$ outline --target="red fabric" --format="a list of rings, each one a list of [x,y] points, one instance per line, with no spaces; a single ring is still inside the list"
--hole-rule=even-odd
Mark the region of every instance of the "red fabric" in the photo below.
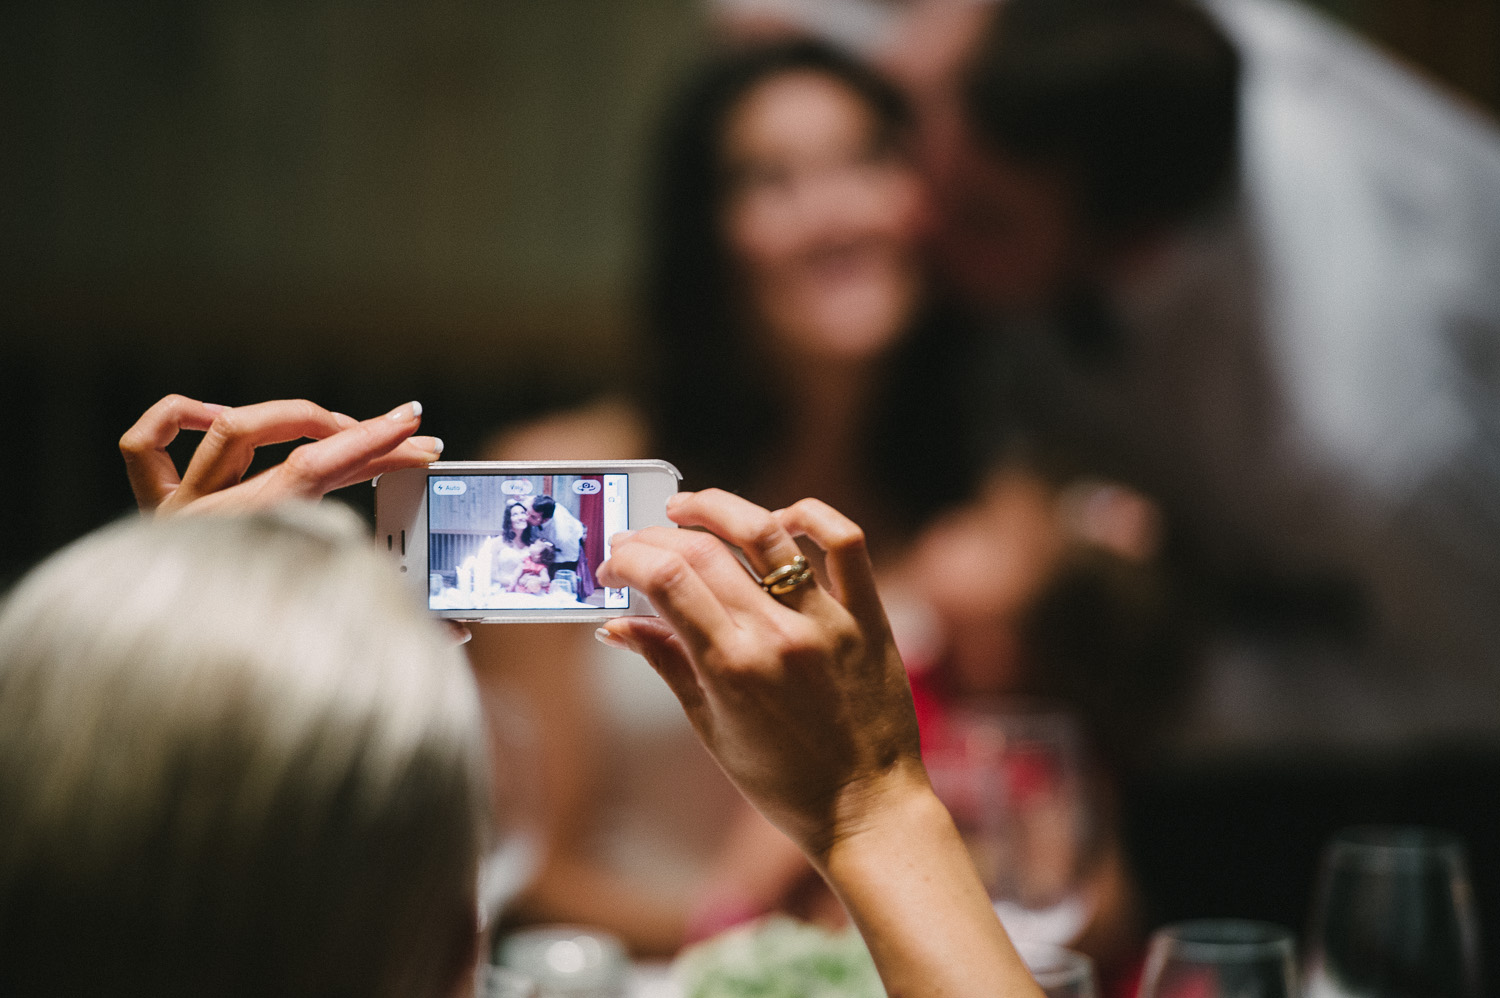
[[[529,575],[538,576],[545,583],[549,578],[549,565],[536,561],[528,554],[527,558],[522,562],[516,580],[511,587],[511,592],[523,592],[527,591],[522,581]],[[540,590],[545,591],[545,585],[541,585]]]
[[[1101,989],[1105,998],[1137,998],[1145,965],[1145,954],[1143,950],[1128,961],[1123,961],[1111,972],[1105,975],[1101,983]]]
[[[924,753],[932,750],[941,743],[944,718],[946,713],[945,706],[939,696],[934,690],[927,672],[909,675],[915,711],[918,723],[922,749]]]
[[[604,544],[603,508],[604,504],[602,476],[591,476],[587,479],[600,485],[599,491],[579,496],[579,519],[586,529],[584,541],[580,548],[579,564],[576,571],[578,582],[577,599],[586,600],[597,587],[592,567],[601,562]]]

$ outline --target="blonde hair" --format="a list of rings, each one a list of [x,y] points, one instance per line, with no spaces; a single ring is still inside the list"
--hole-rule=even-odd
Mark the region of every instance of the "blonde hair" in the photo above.
[[[392,567],[362,540],[354,516],[325,507],[296,507],[239,518],[191,517],[116,525],[85,538],[44,563],[21,582],[0,611],[0,952],[0,993],[426,995],[450,990],[473,952],[477,864],[486,845],[488,800],[480,710],[471,678],[458,650],[398,588]]]

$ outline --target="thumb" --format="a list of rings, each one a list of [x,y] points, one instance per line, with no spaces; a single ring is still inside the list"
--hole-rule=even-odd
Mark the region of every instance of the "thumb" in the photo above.
[[[697,723],[704,708],[705,696],[689,658],[669,626],[656,617],[621,617],[609,621],[596,630],[596,638],[606,645],[635,652],[645,658],[667,684],[682,705],[689,718]]]

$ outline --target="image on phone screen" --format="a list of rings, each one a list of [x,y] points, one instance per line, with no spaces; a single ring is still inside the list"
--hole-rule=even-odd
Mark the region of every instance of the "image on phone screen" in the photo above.
[[[628,609],[630,591],[603,586],[597,579],[597,568],[609,555],[609,537],[629,528],[628,474],[448,474],[428,477],[428,606],[433,610]]]

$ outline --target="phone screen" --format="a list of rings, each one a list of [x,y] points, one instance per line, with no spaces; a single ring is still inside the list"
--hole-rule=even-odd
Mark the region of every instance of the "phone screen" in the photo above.
[[[471,474],[433,475],[427,479],[429,609],[440,610],[628,609],[631,601],[628,589],[605,587],[597,579],[597,568],[609,555],[609,537],[629,527],[628,474]]]

